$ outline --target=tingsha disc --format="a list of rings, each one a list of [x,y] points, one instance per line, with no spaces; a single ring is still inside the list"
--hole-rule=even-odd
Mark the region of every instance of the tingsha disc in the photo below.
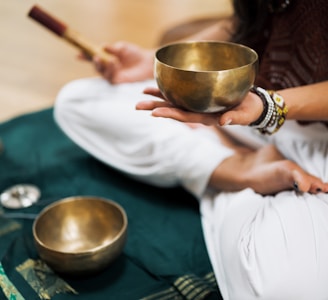
[[[17,184],[7,189],[3,192],[0,195],[0,201],[2,205],[3,206],[7,208],[14,209],[25,208],[30,206],[37,202],[40,199],[41,193],[38,187],[35,186],[30,184]]]

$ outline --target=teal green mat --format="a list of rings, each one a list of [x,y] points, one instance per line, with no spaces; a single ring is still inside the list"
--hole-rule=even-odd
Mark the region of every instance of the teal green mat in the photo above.
[[[54,122],[52,108],[22,116],[0,124],[0,137],[4,145],[4,150],[0,155],[0,191],[19,183],[29,183],[38,186],[42,193],[41,200],[34,206],[20,210],[0,209],[0,299],[25,299],[29,300],[40,299],[112,299],[116,300],[155,299],[221,299],[207,253],[203,237],[197,200],[181,188],[163,189],[140,183],[99,162],[74,144],[62,133]],[[3,217],[4,213],[38,214],[47,204],[72,195],[94,195],[108,198],[121,204],[127,212],[129,224],[127,242],[122,255],[102,273],[86,278],[67,278],[54,274],[43,265],[36,252],[33,242],[31,230],[33,219],[9,218]]]

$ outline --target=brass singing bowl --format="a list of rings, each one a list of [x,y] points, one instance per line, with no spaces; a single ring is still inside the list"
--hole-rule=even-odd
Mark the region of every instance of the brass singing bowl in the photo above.
[[[185,42],[166,45],[156,51],[155,56],[154,74],[159,89],[166,98],[175,105],[186,110],[195,112],[208,113],[224,111],[233,107],[241,102],[253,84],[257,73],[258,65],[258,54],[252,49],[240,44],[226,42],[203,41],[199,42]]]
[[[72,275],[86,275],[98,272],[104,269],[120,255],[123,250],[126,239],[128,223],[126,214],[123,208],[118,204],[110,200],[91,196],[78,196],[76,197],[71,197],[60,200],[48,206],[38,215],[33,224],[33,235],[37,251],[41,259],[56,272]]]

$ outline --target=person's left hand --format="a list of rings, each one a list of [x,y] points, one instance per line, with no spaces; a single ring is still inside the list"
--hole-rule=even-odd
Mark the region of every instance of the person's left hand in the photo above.
[[[231,124],[232,125],[248,125],[258,119],[263,110],[263,104],[260,98],[253,93],[249,92],[241,103],[227,111],[214,113],[199,113],[187,111],[177,107],[170,103],[157,88],[146,88],[144,91],[145,94],[152,95],[163,100],[151,100],[138,102],[135,109],[142,110],[152,110],[152,116],[157,117],[161,117],[174,119],[178,121],[190,123],[201,123],[205,125],[218,125],[222,126]]]

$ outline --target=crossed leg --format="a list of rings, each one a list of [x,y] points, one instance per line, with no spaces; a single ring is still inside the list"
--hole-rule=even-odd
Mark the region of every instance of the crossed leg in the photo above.
[[[328,192],[328,184],[324,184],[320,179],[309,174],[294,162],[285,159],[274,146],[267,146],[257,150],[247,148],[235,143],[226,136],[219,136],[220,141],[214,138],[212,133],[208,139],[205,132],[192,130],[180,122],[161,118],[152,118],[147,111],[136,111],[134,105],[142,98],[146,96],[141,93],[145,85],[153,84],[150,82],[130,84],[110,85],[104,80],[98,78],[78,80],[67,85],[59,94],[55,107],[55,113],[56,121],[67,135],[84,149],[99,159],[112,166],[141,180],[164,186],[169,186],[179,183],[199,197],[207,183],[212,187],[221,191],[238,191],[248,187],[263,195],[276,193],[280,191],[292,189],[296,181],[299,191],[315,193],[320,191]]]

